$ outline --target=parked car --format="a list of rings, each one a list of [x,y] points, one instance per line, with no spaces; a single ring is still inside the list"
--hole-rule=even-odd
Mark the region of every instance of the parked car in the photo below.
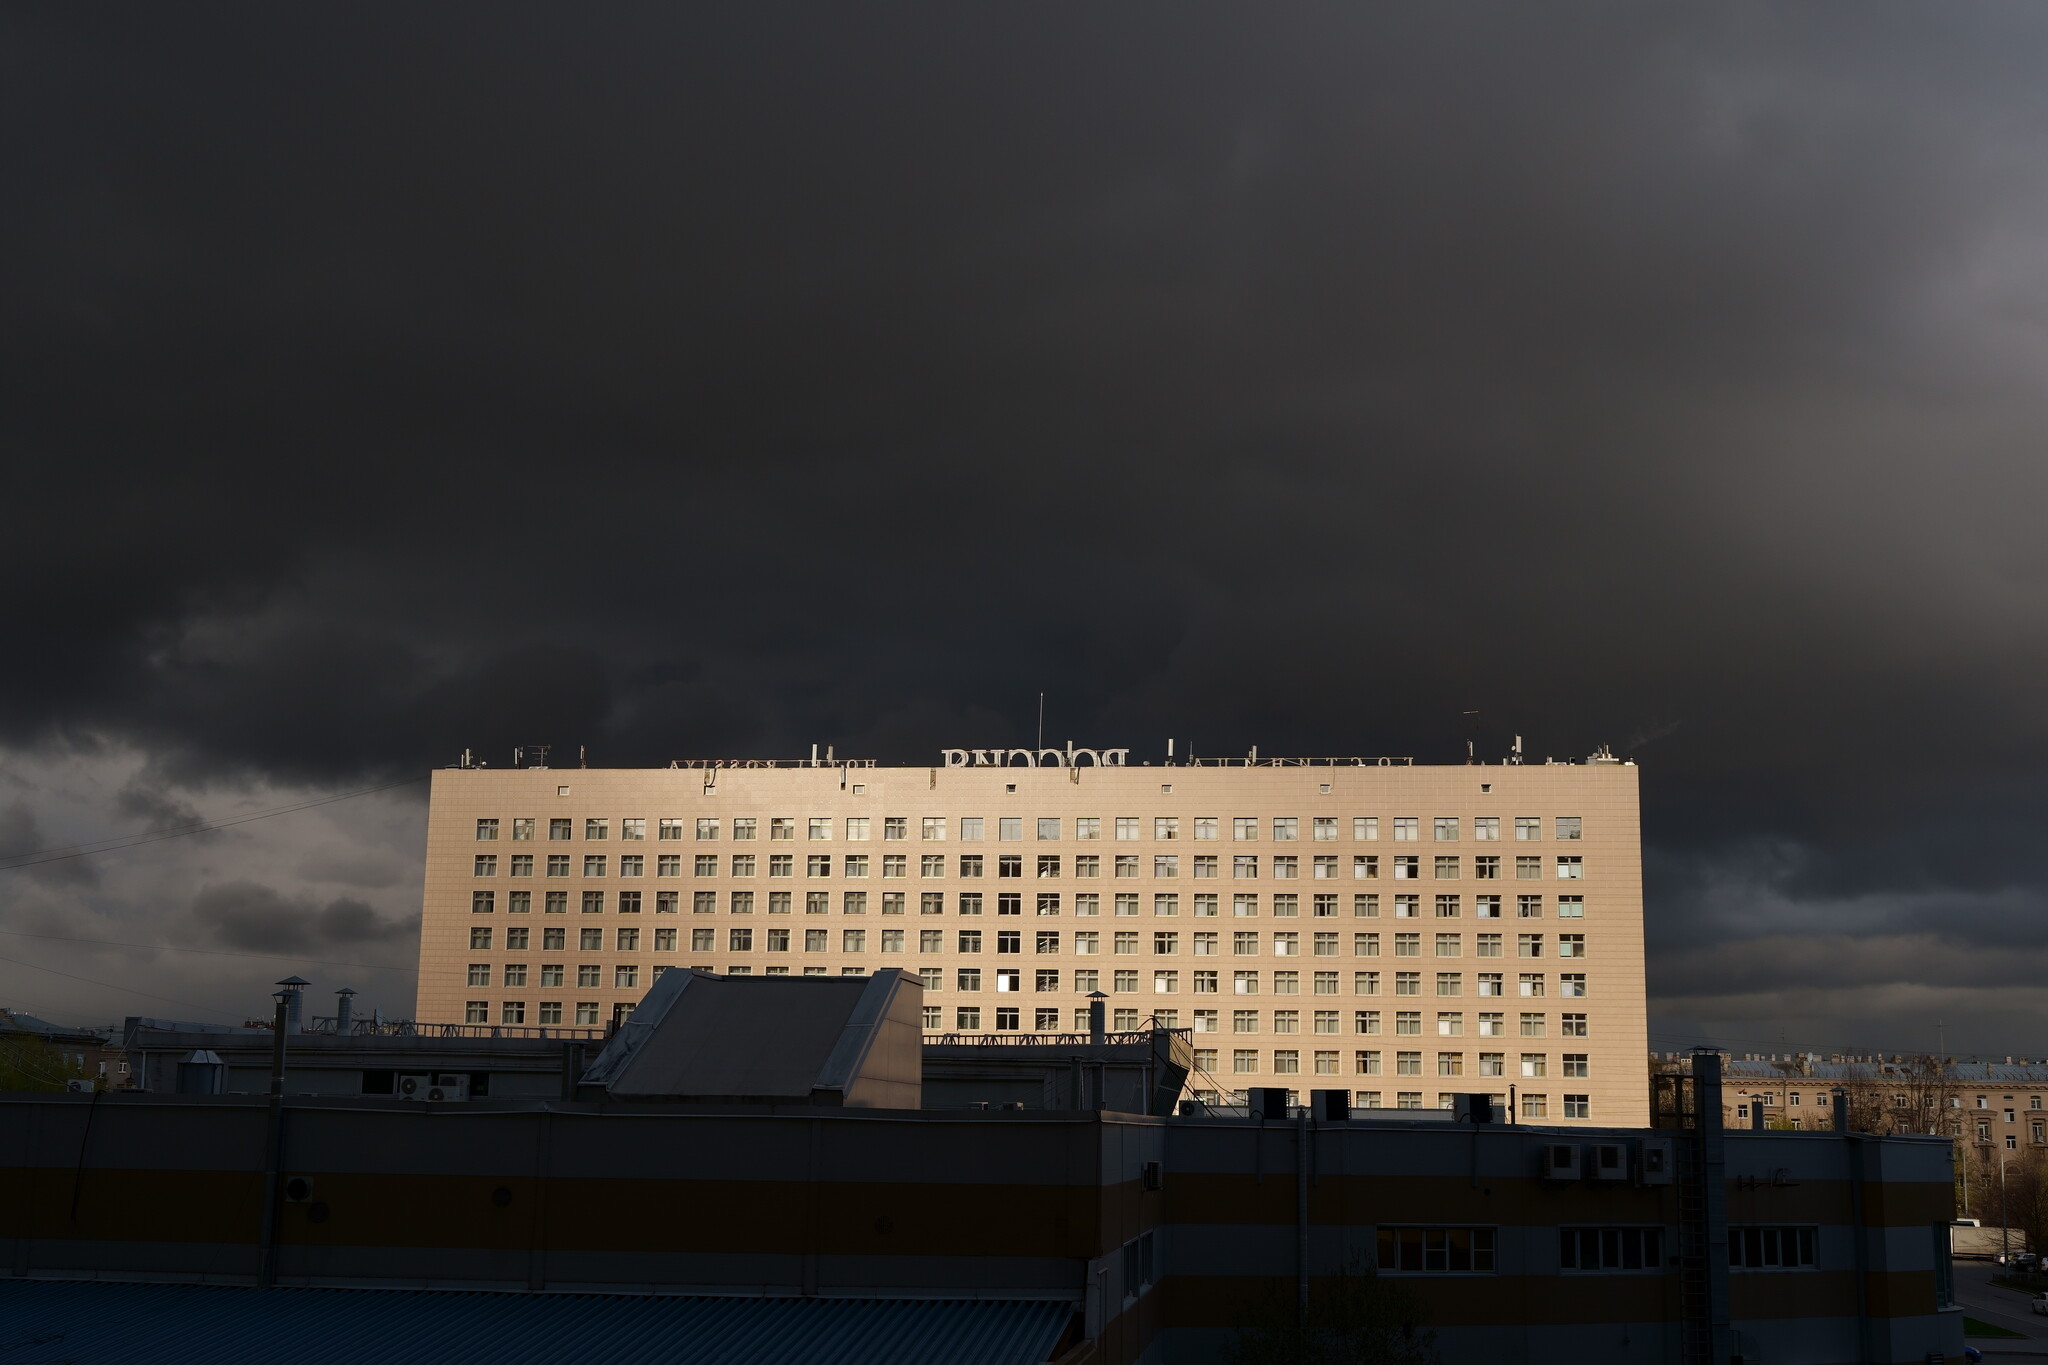
[[[2043,1293],[2032,1296],[2030,1303],[2031,1311],[2036,1314],[2048,1315],[2048,1293]]]
[[[2031,1271],[2039,1269],[2041,1262],[2040,1256],[2031,1252],[2021,1252],[2013,1255],[2010,1259],[2010,1264],[2017,1269]]]

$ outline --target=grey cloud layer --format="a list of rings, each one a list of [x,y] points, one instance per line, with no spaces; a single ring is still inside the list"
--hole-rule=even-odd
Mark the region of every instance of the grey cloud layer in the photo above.
[[[16,12],[0,20],[0,163],[18,194],[0,224],[0,369],[16,419],[1,440],[31,516],[0,547],[19,666],[0,671],[0,742],[139,744],[173,789],[260,779],[336,785],[525,742],[590,743],[603,762],[797,750],[817,739],[892,760],[1025,737],[1042,688],[1054,732],[1081,741],[1459,755],[1461,710],[1482,709],[1487,753],[1522,731],[1542,755],[1639,742],[1651,817],[1653,945],[1660,968],[1785,929],[1725,893],[1753,883],[1820,964],[1835,938],[1922,931],[1904,904],[1969,903],[1981,953],[2044,891],[2030,833],[2047,816],[2040,440],[2048,102],[2034,65],[2048,22],[2037,9],[1762,6],[1243,10],[1170,8],[555,14],[515,8],[335,20],[257,10],[202,23]]]

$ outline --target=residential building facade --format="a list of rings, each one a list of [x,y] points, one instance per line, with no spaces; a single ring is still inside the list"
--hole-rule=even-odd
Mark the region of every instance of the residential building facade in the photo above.
[[[685,965],[731,974],[841,975],[901,966],[923,980],[926,1036],[1084,1031],[1090,996],[1103,993],[1114,1031],[1153,1026],[1193,1030],[1196,1097],[1235,1101],[1248,1086],[1351,1090],[1358,1108],[1439,1108],[1452,1093],[1493,1093],[1527,1122],[1638,1125],[1648,1122],[1638,770],[1604,756],[1579,764],[1429,766],[1371,760],[1274,760],[1097,766],[1118,751],[948,751],[942,766],[683,764],[657,769],[450,768],[433,774],[416,1017],[429,1022],[588,1028],[628,1011],[660,972]]]

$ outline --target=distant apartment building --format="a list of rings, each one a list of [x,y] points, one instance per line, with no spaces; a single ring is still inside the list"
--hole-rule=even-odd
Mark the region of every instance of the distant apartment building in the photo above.
[[[927,1037],[1085,1031],[1090,997],[1103,993],[1114,1031],[1160,1026],[1191,1031],[1194,1096],[1232,1102],[1248,1087],[1349,1088],[1359,1108],[1440,1108],[1456,1093],[1491,1093],[1526,1121],[1628,1126],[1648,1122],[1638,769],[1603,756],[1579,764],[1430,766],[1355,759],[1129,764],[1122,750],[947,751],[939,765],[697,762],[652,769],[450,768],[433,774],[416,1015],[425,1021],[522,1027],[599,1026],[633,1006],[660,972],[688,965],[734,975],[857,975],[900,966],[922,979]]]

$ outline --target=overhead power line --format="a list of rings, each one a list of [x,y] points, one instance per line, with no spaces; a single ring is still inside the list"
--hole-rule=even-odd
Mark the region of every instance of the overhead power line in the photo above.
[[[0,928],[0,934],[63,942],[124,947],[170,952],[255,959],[286,960],[314,965],[324,965],[384,971],[412,972],[413,967],[338,960],[316,959],[293,953],[270,953],[207,949],[166,944],[158,944],[38,933]]]
[[[0,961],[84,983],[147,999],[157,1000],[225,1018],[235,1018],[234,1014],[209,1006],[168,997],[164,997],[103,981],[60,971],[33,963],[0,955]]]
[[[305,800],[248,814],[111,839],[0,856],[0,872],[91,856],[146,844],[223,829],[408,786],[427,779],[426,773],[414,777],[363,789]]]

